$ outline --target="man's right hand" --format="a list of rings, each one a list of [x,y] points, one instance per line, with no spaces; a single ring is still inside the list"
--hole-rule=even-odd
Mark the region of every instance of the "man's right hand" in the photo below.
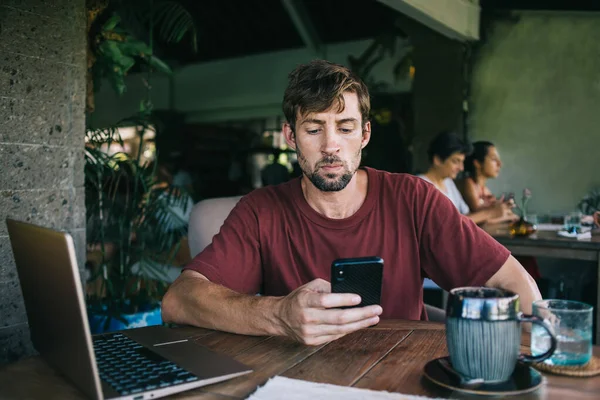
[[[491,219],[495,222],[500,222],[515,221],[519,219],[519,218],[512,210],[514,206],[514,203],[509,201],[497,201],[490,209],[492,214]]]
[[[342,309],[338,307],[357,305],[361,302],[360,296],[353,294],[345,294],[331,293],[331,284],[323,279],[316,279],[298,288],[285,297],[280,298],[276,315],[281,324],[282,334],[307,345],[318,345],[335,340],[349,333],[374,325],[379,322],[379,316],[382,312],[382,308],[378,305],[356,308]]]

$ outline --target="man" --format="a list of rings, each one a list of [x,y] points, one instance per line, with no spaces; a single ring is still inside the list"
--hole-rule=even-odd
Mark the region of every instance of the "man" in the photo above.
[[[442,131],[430,142],[428,153],[430,166],[426,173],[418,176],[431,183],[448,197],[461,214],[466,216],[477,224],[490,223],[500,223],[519,219],[512,211],[514,201],[499,201],[489,207],[472,212],[460,193],[454,181],[460,172],[464,171],[464,162],[466,155],[470,154],[472,147],[469,143],[462,141],[455,133],[448,131]]]
[[[285,183],[256,190],[244,197],[233,210],[211,244],[197,256],[171,287],[163,299],[163,319],[168,322],[193,325],[248,335],[285,335],[306,344],[316,345],[337,339],[349,333],[378,323],[380,318],[426,319],[422,298],[423,276],[428,276],[445,289],[471,285],[500,287],[520,293],[523,311],[530,312],[532,301],[541,297],[533,281],[508,251],[466,218],[462,217],[447,198],[431,185],[419,178],[404,174],[392,174],[368,168],[359,168],[362,150],[368,143],[372,132],[369,120],[370,102],[367,87],[346,68],[324,61],[314,61],[293,71],[284,95],[283,108],[287,121],[282,128],[288,144],[296,150],[303,176]],[[329,281],[330,265],[334,258],[380,256],[385,260],[381,305],[341,309],[361,302],[356,294],[332,294]]]

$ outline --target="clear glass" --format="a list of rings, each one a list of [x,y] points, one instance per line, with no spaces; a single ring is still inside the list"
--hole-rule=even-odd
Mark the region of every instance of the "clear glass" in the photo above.
[[[569,232],[573,231],[576,232],[581,230],[581,225],[582,213],[580,212],[573,212],[565,216],[565,220],[564,225],[565,225],[565,229]]]
[[[543,319],[554,331],[557,341],[557,348],[553,355],[543,362],[553,365],[585,365],[592,357],[592,339],[593,309],[591,305],[575,301],[550,299],[548,300],[539,300],[533,303],[533,314]],[[538,355],[547,351],[550,345],[550,337],[544,329],[534,324],[532,329],[531,342],[531,350],[533,355]]]
[[[525,220],[535,225],[538,225],[539,221],[538,220],[538,216],[537,214],[529,213],[525,215]]]

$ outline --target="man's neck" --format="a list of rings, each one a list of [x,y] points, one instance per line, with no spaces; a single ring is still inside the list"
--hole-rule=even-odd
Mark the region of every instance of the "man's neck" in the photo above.
[[[424,174],[426,178],[440,190],[445,193],[446,192],[446,188],[444,182],[445,178],[439,175],[435,170],[430,169]]]
[[[316,188],[309,179],[303,176],[301,182],[302,191],[307,202],[315,211],[324,216],[333,219],[341,219],[350,217],[358,211],[366,199],[368,183],[368,175],[365,170],[359,169],[345,188],[341,191],[329,192],[323,192]]]

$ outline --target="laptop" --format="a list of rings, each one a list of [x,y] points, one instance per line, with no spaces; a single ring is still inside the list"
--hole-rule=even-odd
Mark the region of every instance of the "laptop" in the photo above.
[[[85,394],[94,399],[153,399],[226,380],[252,372],[248,367],[228,357],[211,351],[197,344],[175,329],[159,326],[153,326],[91,336],[80,275],[77,265],[72,236],[66,233],[7,218],[7,225],[25,304],[32,341],[35,348],[47,362],[58,370]]]

